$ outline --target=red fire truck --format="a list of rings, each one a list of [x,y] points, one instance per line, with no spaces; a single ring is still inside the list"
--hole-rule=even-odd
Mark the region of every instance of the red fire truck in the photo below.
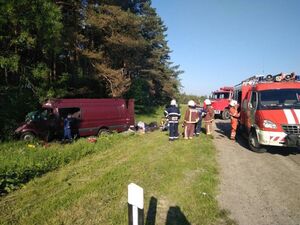
[[[240,105],[240,131],[241,131],[248,136],[249,146],[252,151],[259,152],[266,152],[266,146],[300,147],[300,76],[296,76],[294,73],[290,74],[284,74],[282,73],[277,75],[257,76],[250,77],[234,87],[234,99],[237,100]]]
[[[230,118],[229,111],[228,107],[229,103],[233,96],[233,87],[223,87],[213,92],[212,93],[211,99],[212,105],[214,109],[215,115],[220,117],[225,120]]]

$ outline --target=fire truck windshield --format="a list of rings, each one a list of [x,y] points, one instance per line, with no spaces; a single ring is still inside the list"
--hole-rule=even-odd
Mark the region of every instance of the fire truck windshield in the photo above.
[[[212,97],[214,98],[212,99],[228,99],[229,97],[229,93],[227,92],[214,92]]]
[[[293,108],[300,108],[300,89],[277,89],[275,90],[270,90],[260,91],[259,94],[259,101],[258,108],[261,109],[272,109]]]

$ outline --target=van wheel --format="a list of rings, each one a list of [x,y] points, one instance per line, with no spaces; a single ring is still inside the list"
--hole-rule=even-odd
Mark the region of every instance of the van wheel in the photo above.
[[[26,132],[22,134],[20,138],[22,139],[20,140],[29,141],[30,142],[34,140],[36,137],[33,133],[29,132]]]
[[[98,136],[102,136],[105,135],[103,136],[108,135],[112,133],[107,129],[103,128],[99,130],[98,135]]]
[[[248,139],[249,143],[249,145],[250,149],[254,152],[261,153],[263,153],[267,151],[265,147],[264,147],[260,144],[259,143],[257,137],[256,132],[252,130],[253,131],[250,131]]]
[[[224,109],[224,111],[222,113],[222,118],[223,120],[227,120],[230,119],[230,114],[228,109]]]

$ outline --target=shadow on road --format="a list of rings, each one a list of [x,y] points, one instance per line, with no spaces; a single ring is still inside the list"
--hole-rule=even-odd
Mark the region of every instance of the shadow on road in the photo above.
[[[270,147],[267,146],[267,151],[266,153],[272,154],[276,154],[284,156],[295,155],[300,154],[300,148],[294,148],[278,147],[274,146]],[[215,130],[216,134],[217,132],[216,139],[227,138],[229,139],[231,128],[230,122],[223,121],[221,122],[217,122],[216,120],[216,127],[217,129]],[[237,136],[236,140],[239,145],[249,151],[250,151],[247,138],[244,136],[238,133]]]

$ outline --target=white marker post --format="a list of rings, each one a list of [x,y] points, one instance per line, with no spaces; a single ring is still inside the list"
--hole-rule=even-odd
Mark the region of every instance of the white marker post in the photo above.
[[[132,183],[128,185],[128,224],[131,225],[144,225],[144,206],[143,208],[144,202],[144,193],[143,188],[133,183]]]

